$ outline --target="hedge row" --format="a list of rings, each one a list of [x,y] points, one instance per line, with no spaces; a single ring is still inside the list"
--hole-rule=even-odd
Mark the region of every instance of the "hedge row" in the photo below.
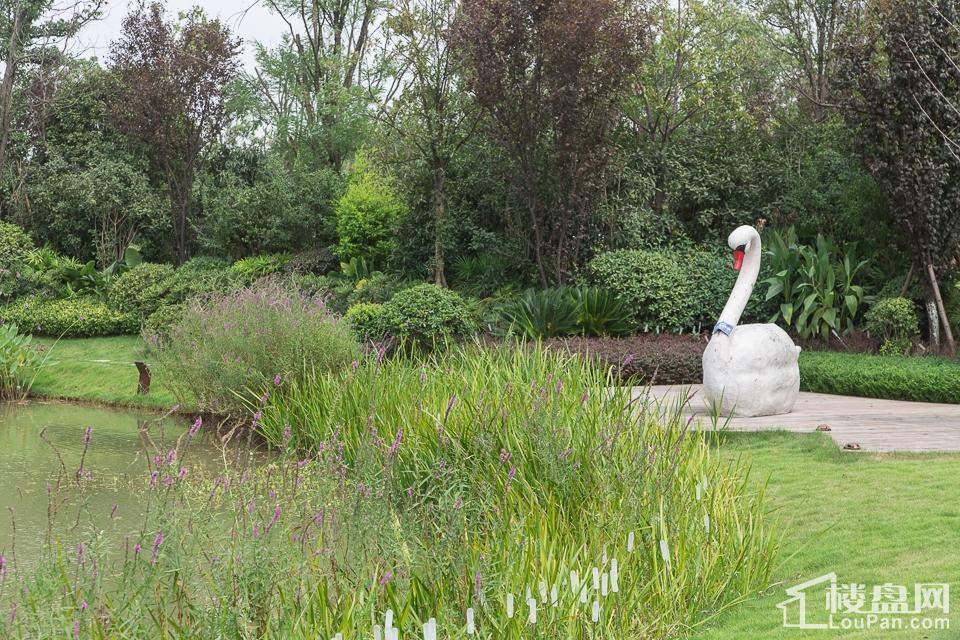
[[[955,361],[933,357],[910,357],[806,351],[801,354],[800,362],[802,390],[814,392],[886,399],[955,404],[960,404],[960,365]]]

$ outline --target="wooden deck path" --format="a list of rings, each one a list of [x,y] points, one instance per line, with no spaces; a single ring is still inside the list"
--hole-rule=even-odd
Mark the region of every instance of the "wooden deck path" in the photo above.
[[[758,418],[732,418],[725,428],[740,431],[754,431],[776,429],[805,433],[817,431],[818,425],[825,424],[830,426],[829,434],[841,448],[851,443],[857,443],[862,451],[885,452],[960,452],[960,405],[938,404],[874,399],[802,392],[791,414]],[[649,394],[649,398],[668,403],[678,403],[689,397],[689,401],[684,407],[684,415],[694,415],[701,428],[710,428],[713,421],[704,406],[699,385],[686,386],[659,386],[634,388],[634,395]]]

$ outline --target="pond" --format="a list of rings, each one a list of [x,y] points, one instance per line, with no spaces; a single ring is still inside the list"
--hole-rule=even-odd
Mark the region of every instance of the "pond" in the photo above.
[[[102,531],[108,521],[111,535],[137,532],[143,513],[143,490],[149,480],[148,461],[153,452],[163,450],[187,431],[189,425],[182,419],[132,411],[61,403],[32,402],[25,404],[0,404],[0,516],[0,552],[24,567],[35,562],[46,540],[59,541],[67,548]],[[193,440],[183,465],[191,472],[222,466],[223,454],[217,438],[205,436]],[[91,426],[89,447],[85,443],[85,434]],[[82,463],[82,479],[78,484],[77,473]]]

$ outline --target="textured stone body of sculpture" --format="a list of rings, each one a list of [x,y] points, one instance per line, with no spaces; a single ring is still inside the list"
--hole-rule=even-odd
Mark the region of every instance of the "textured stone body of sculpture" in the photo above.
[[[759,273],[762,250],[759,233],[752,226],[741,226],[732,232],[727,242],[734,253],[734,269],[739,270],[739,275],[703,355],[704,393],[708,406],[719,409],[720,415],[763,416],[790,413],[799,393],[799,377],[798,358],[800,350],[783,329],[774,324],[751,324],[738,326],[741,315],[750,298]]]

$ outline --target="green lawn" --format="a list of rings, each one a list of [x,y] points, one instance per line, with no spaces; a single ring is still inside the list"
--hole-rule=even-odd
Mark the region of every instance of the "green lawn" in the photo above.
[[[176,401],[163,384],[163,376],[154,369],[153,382],[150,395],[137,395],[138,373],[133,361],[140,360],[150,361],[150,356],[145,354],[143,340],[137,336],[120,337],[56,340],[40,338],[36,341],[50,350],[50,364],[39,373],[32,389],[32,394],[45,397],[71,399],[117,405],[135,406],[161,410],[170,408]]]
[[[912,594],[914,582],[952,582],[955,590],[960,586],[960,455],[879,455],[843,453],[825,434],[797,435],[777,431],[760,434],[729,434],[722,436],[721,455],[732,457],[741,456],[751,462],[756,481],[769,480],[766,490],[769,506],[778,513],[784,537],[783,549],[772,587],[722,616],[695,636],[698,640],[842,638],[960,638],[960,615],[952,612],[949,631],[807,631],[782,628],[782,615],[775,605],[787,599],[784,588],[834,571],[842,582],[859,582],[869,586],[885,583],[905,584]]]

